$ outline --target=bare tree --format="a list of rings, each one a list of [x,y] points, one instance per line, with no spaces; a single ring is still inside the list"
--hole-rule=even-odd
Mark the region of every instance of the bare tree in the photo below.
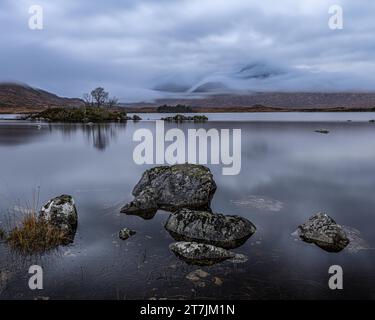
[[[92,107],[93,105],[93,100],[91,95],[87,93],[86,92],[83,96],[84,104],[85,102],[85,107]]]
[[[104,105],[105,105],[108,100],[109,93],[104,90],[104,88],[100,87],[99,87],[90,92],[92,93],[91,94],[93,101],[96,105],[99,108]]]
[[[116,107],[118,103],[118,99],[116,97],[112,97],[108,99],[108,107],[111,108]]]

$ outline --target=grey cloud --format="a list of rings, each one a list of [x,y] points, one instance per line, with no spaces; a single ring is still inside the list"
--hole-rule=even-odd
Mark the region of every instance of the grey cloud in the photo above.
[[[94,86],[103,85],[123,101],[145,100],[165,96],[167,90],[175,94],[179,92],[192,92],[201,88],[221,90],[271,91],[275,90],[296,91],[310,91],[373,90],[375,86],[374,63],[375,43],[372,39],[375,31],[375,5],[373,1],[287,0],[283,2],[243,0],[226,1],[222,0],[111,0],[107,1],[39,0],[44,9],[46,28],[42,31],[32,31],[27,28],[28,7],[36,1],[26,0],[0,2],[0,40],[2,44],[0,59],[1,71],[0,80],[17,80],[67,96],[80,96]],[[342,4],[344,11],[344,30],[333,31],[328,28],[328,7],[335,3]]]

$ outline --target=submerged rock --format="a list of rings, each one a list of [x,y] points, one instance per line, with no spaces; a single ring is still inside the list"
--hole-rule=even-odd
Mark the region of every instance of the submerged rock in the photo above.
[[[212,175],[209,169],[201,165],[185,164],[180,165],[155,167],[145,172],[140,180],[133,190],[134,200],[124,206],[121,210],[122,213],[140,215],[152,216],[159,209],[173,212],[181,208],[202,209],[206,210],[210,208],[210,204],[213,196],[216,190],[216,185]]]
[[[122,240],[126,240],[132,236],[136,234],[136,232],[127,228],[123,228],[125,229],[120,230],[119,234],[119,238]]]
[[[339,225],[330,217],[324,213],[318,213],[310,218],[306,223],[298,227],[297,233],[302,240],[306,242],[315,244],[326,251],[331,252],[339,252],[343,250],[350,242],[344,229]]]
[[[178,257],[190,264],[202,266],[208,266],[228,260],[238,263],[247,261],[247,258],[243,255],[232,252],[225,249],[206,244],[193,242],[178,242],[170,245],[169,247],[172,252]]]
[[[39,218],[43,219],[58,229],[64,232],[66,236],[66,242],[69,243],[73,241],[77,227],[78,221],[78,217],[76,208],[74,200],[71,196],[67,195],[62,195],[53,199],[52,199],[45,204],[40,211]]]
[[[205,271],[200,269],[193,271],[186,275],[186,279],[187,279],[193,282],[197,282],[201,280],[203,278],[207,278],[209,275],[210,274]]]
[[[250,237],[255,233],[256,228],[251,222],[244,218],[237,216],[227,216],[220,214],[215,214],[205,211],[195,211],[188,209],[182,209],[170,215],[165,225],[166,230],[170,233],[173,238],[178,241],[191,241],[204,243],[228,249],[239,247]]]

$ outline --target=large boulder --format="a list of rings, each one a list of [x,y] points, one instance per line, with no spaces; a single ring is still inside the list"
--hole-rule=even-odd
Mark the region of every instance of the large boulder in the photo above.
[[[318,213],[310,218],[307,222],[299,226],[297,231],[299,236],[302,240],[306,242],[315,244],[326,251],[331,252],[339,252],[343,250],[350,242],[346,233],[344,229],[339,225],[330,217],[324,213]]]
[[[172,243],[169,247],[172,252],[178,257],[184,261],[190,264],[204,266],[208,266],[225,261],[226,260],[230,260],[235,263],[240,263],[248,261],[244,255],[235,253],[221,248],[206,244],[201,243],[189,242],[179,242],[175,243]]]
[[[156,167],[146,171],[138,183],[133,190],[134,200],[124,206],[121,210],[122,213],[141,215],[148,214],[152,216],[159,209],[173,212],[181,208],[202,209],[209,210],[211,201],[216,189],[216,184],[209,169],[201,165],[185,164],[180,165]]]
[[[228,216],[220,214],[215,214],[205,211],[195,211],[188,209],[182,209],[170,215],[165,225],[166,229],[176,241],[190,241],[204,243],[228,249],[230,249],[238,247],[245,243],[247,239],[255,233],[256,227],[247,219],[237,216]]]
[[[62,195],[49,201],[42,207],[40,212],[39,217],[47,222],[61,231],[63,231],[66,236],[67,242],[68,243],[73,241],[77,227],[78,221],[78,217],[76,208],[74,200],[71,196],[67,195]]]

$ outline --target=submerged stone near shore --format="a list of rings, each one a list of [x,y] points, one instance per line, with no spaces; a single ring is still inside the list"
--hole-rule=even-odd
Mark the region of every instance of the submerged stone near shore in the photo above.
[[[145,172],[140,180],[133,190],[134,200],[124,206],[121,210],[122,213],[144,216],[146,214],[152,216],[159,209],[173,212],[182,208],[210,210],[210,204],[217,187],[212,174],[208,168],[200,165],[185,164],[180,165],[155,167]]]
[[[242,217],[217,214],[205,211],[195,211],[188,209],[182,209],[170,215],[165,225],[166,230],[170,233],[173,238],[178,241],[192,241],[209,244],[223,248],[230,249],[238,247],[245,243],[247,239],[255,233],[256,227],[248,220]]]
[[[66,244],[73,242],[78,222],[78,217],[76,208],[74,200],[71,195],[62,195],[47,202],[42,208],[39,215],[39,219],[44,219],[45,221],[61,231],[63,231],[66,236]]]
[[[223,261],[230,260],[235,263],[239,263],[246,262],[247,258],[243,255],[234,253],[225,249],[206,244],[201,243],[189,242],[178,242],[170,245],[169,247],[172,252],[177,256],[186,262],[190,264],[198,265],[203,266],[209,266]]]
[[[302,240],[306,242],[315,244],[326,251],[331,252],[340,252],[349,244],[349,240],[346,233],[343,228],[339,225],[330,217],[324,213],[318,213],[310,218],[307,222],[300,226],[299,226],[297,231],[299,236]]]

